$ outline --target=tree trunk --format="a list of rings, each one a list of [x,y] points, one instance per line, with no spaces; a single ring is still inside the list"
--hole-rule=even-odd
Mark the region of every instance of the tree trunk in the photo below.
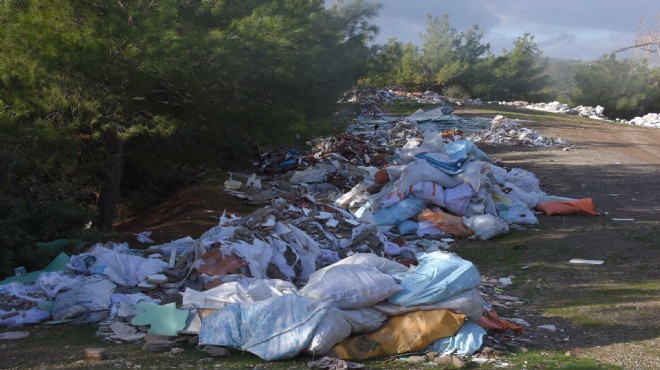
[[[123,152],[125,144],[124,140],[118,138],[114,136],[109,137],[106,143],[107,149],[107,156],[105,166],[103,185],[99,197],[98,203],[99,211],[94,226],[103,231],[108,232],[112,230],[112,225],[114,220],[119,199],[119,193],[123,168]]]

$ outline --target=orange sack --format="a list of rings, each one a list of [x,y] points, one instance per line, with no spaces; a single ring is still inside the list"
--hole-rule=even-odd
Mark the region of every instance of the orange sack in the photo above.
[[[569,201],[548,201],[537,204],[535,209],[549,216],[554,215],[584,214],[594,216],[598,215],[594,208],[593,203],[591,198],[585,198]]]
[[[426,208],[418,217],[418,221],[428,221],[434,224],[439,229],[456,237],[468,237],[474,233],[464,225],[461,217],[452,215],[441,211],[434,212]]]

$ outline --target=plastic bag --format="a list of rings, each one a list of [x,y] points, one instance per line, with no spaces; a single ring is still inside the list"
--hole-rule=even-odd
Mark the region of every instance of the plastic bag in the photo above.
[[[485,330],[475,323],[468,322],[463,325],[454,336],[439,339],[431,344],[426,350],[429,351],[435,351],[441,356],[453,354],[459,356],[470,356],[482,347],[484,338],[487,334]]]
[[[397,182],[396,189],[398,193],[405,193],[410,186],[421,182],[430,181],[438,184],[445,188],[451,188],[460,184],[446,173],[437,169],[425,160],[421,159],[417,159],[406,166],[401,176]]]
[[[434,311],[417,311],[404,315],[390,318],[381,329],[373,333],[351,337],[332,348],[328,356],[348,360],[366,360],[386,356],[394,355],[421,350],[440,338],[452,336],[456,333],[465,320],[465,316],[453,313],[448,310],[436,310]]]
[[[434,224],[439,229],[442,231],[457,237],[469,237],[473,232],[464,225],[462,217],[448,214],[441,211],[434,212],[426,208],[418,217],[419,221],[428,221]]]
[[[248,351],[267,361],[293,358],[304,350],[309,343],[316,329],[329,309],[327,303],[317,302],[295,294],[291,294],[272,298],[264,301],[230,305],[208,316],[203,319],[199,337],[199,345],[208,345],[227,346]]]
[[[474,196],[474,192],[471,186],[467,184],[461,184],[453,188],[445,189],[445,194],[444,207],[450,212],[455,215],[461,216],[465,215],[466,210],[473,196]]]
[[[419,214],[425,208],[425,201],[411,196],[409,196],[401,201],[396,203],[392,207],[384,208],[373,214],[378,226],[394,226]]]
[[[487,240],[498,235],[509,231],[508,225],[500,219],[489,214],[482,215],[479,215],[468,218],[463,217],[463,224],[472,231],[477,238],[481,240]]]
[[[339,261],[330,266],[325,267],[316,271],[314,275],[321,280],[329,268],[343,264],[364,265],[369,265],[374,267],[382,273],[389,275],[394,275],[407,272],[409,268],[399,263],[383,257],[381,257],[373,253],[356,253]]]
[[[476,267],[470,262],[461,258],[457,255],[443,252],[424,253],[418,257],[419,263],[415,271],[397,276],[399,283],[403,290],[389,298],[388,302],[399,305],[406,306],[430,305],[447,299],[476,287],[481,283],[481,277]]]
[[[122,286],[135,286],[146,279],[147,277],[161,272],[168,267],[168,263],[157,259],[149,259],[137,256],[116,252],[98,244],[89,252],[89,257],[85,259],[85,263],[91,274],[102,274],[106,276],[115,283]]]
[[[593,203],[591,198],[585,198],[568,201],[548,201],[537,204],[536,209],[549,216],[555,215],[584,214],[594,216],[598,215],[594,208]]]
[[[327,354],[335,345],[349,337],[351,334],[355,334],[371,332],[378,330],[388,318],[374,309],[366,308],[355,310],[342,310],[331,307],[315,331],[306,352],[314,356],[323,355]]]

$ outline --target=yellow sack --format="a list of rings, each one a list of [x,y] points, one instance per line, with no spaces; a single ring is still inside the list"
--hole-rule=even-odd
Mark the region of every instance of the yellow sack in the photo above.
[[[438,339],[453,336],[463,324],[466,316],[444,309],[429,311],[416,311],[400,316],[392,317],[378,331],[349,338],[335,346],[327,356],[348,360],[364,360],[422,350]]]

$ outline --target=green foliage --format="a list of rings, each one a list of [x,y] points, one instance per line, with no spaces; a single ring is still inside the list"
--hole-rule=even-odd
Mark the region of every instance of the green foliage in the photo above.
[[[121,195],[125,199],[139,199],[144,204],[181,184],[204,168],[234,165],[257,152],[277,147],[298,145],[313,137],[336,130],[340,125],[331,118],[336,100],[364,74],[371,54],[367,44],[377,30],[370,22],[380,6],[363,0],[348,1],[327,10],[321,0],[282,0],[267,2],[254,0],[72,1],[7,0],[0,3],[0,48],[0,125],[9,134],[3,137],[3,182],[0,187],[0,197],[6,206],[0,215],[3,237],[16,239],[2,245],[14,247],[61,236],[66,230],[77,231],[90,220],[89,211],[97,211],[96,226],[109,230]]]
[[[545,72],[547,64],[546,59],[542,58],[542,53],[534,42],[534,36],[527,33],[514,41],[514,48],[510,51],[506,51],[498,59],[494,66],[494,74],[498,82],[498,98],[509,100],[521,100],[536,101],[536,95],[550,84],[549,76]]]
[[[593,106],[600,105],[606,108],[605,114],[614,118],[622,118],[629,119],[639,115],[643,115],[650,111],[660,111],[660,68],[653,69],[646,64],[640,64],[630,60],[617,60],[615,54],[603,57],[596,62],[577,71],[575,75],[576,86],[570,93],[571,102],[575,105],[588,105]]]

